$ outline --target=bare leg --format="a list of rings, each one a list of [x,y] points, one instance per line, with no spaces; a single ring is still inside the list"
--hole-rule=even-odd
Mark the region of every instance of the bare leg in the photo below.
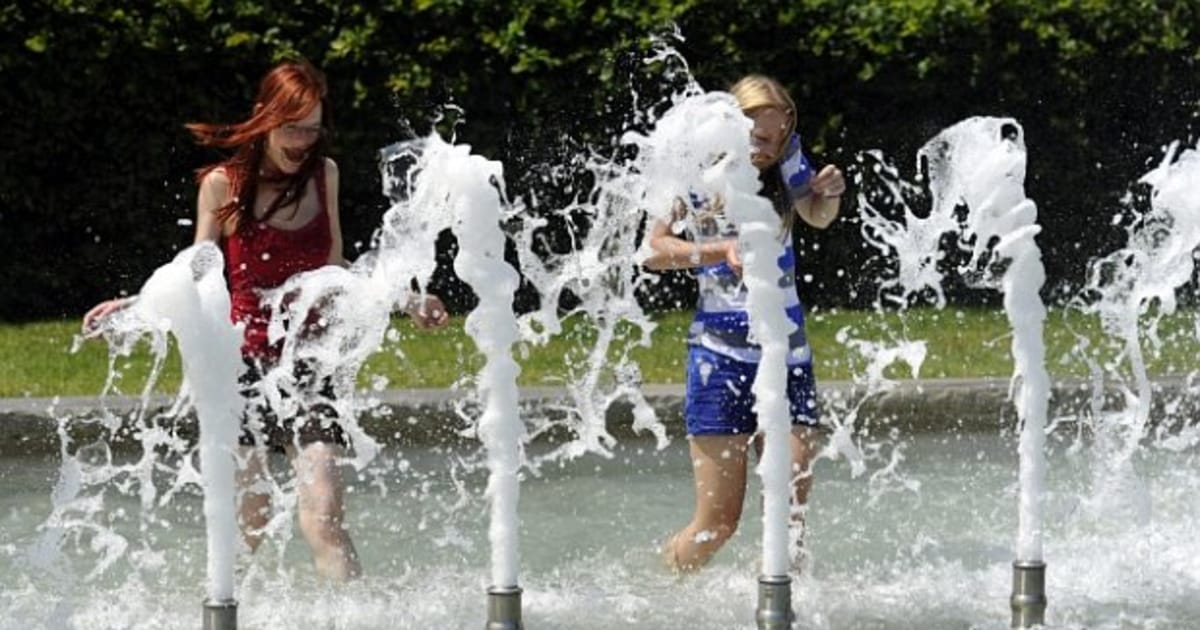
[[[800,425],[793,426],[790,442],[793,489],[793,503],[792,507],[793,521],[798,521],[802,526],[804,517],[803,510],[806,506],[813,482],[812,468],[813,458],[821,447],[822,437],[817,428]]]
[[[264,529],[269,522],[270,512],[270,495],[266,486],[267,480],[266,455],[262,448],[240,447],[238,453],[239,464],[236,477],[239,499],[239,524],[246,547],[253,553],[262,542]]]
[[[744,435],[694,436],[689,438],[694,475],[696,498],[695,512],[691,522],[684,528],[669,538],[663,550],[664,558],[671,569],[688,572],[696,571],[705,565],[710,559],[735,532],[741,515],[746,487],[746,472],[749,437]]]
[[[792,543],[791,556],[794,568],[797,568],[804,555],[804,538],[806,522],[807,502],[813,483],[812,468],[813,458],[820,448],[822,437],[817,429],[803,425],[793,425],[789,442],[791,457],[792,493],[790,509],[791,523],[789,534]],[[756,454],[761,457],[763,442],[761,434],[757,434],[754,443]]]
[[[297,475],[299,523],[301,531],[312,550],[317,571],[321,575],[334,580],[342,581],[361,576],[361,568],[357,554],[344,524],[343,481],[337,460],[342,447],[324,443],[313,443],[305,446],[296,454],[294,449],[289,449]]]

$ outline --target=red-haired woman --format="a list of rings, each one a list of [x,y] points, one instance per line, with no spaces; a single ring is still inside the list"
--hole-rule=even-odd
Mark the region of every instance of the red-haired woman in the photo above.
[[[343,522],[343,486],[338,461],[346,442],[340,428],[328,416],[331,405],[312,405],[298,417],[278,418],[256,385],[279,358],[279,346],[268,343],[267,328],[271,314],[261,303],[261,291],[276,288],[296,274],[329,265],[345,265],[338,211],[338,169],[325,154],[331,117],[324,74],[306,62],[285,62],[272,69],[262,80],[251,117],[233,125],[197,123],[187,125],[199,144],[234,151],[231,158],[200,170],[195,242],[214,241],[223,245],[232,303],[232,321],[245,324],[242,353],[248,367],[240,380],[246,400],[244,451],[238,476],[241,491],[240,520],[245,540],[252,550],[258,546],[270,515],[270,496],[258,482],[266,476],[266,447],[285,451],[297,473],[299,523],[320,574],[340,581],[359,575],[362,568]],[[409,312],[420,327],[442,327],[449,319],[439,298],[428,296],[409,305]],[[85,330],[129,301],[120,299],[103,302],[84,315]],[[329,382],[315,382],[304,366],[297,366],[296,381],[317,396],[332,396]]]

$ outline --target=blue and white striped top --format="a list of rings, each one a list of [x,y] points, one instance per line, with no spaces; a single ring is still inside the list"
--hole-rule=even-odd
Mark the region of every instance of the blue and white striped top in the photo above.
[[[701,266],[696,271],[699,288],[699,296],[694,319],[689,329],[688,343],[698,345],[740,361],[757,363],[761,358],[761,347],[750,338],[749,317],[746,307],[748,290],[726,261],[718,264]],[[811,364],[812,354],[806,338],[804,310],[796,291],[795,270],[796,259],[790,233],[784,237],[784,252],[777,261],[782,273],[779,284],[785,295],[785,306],[788,317],[796,326],[789,339],[788,365]],[[696,242],[736,238],[736,229],[727,222],[710,219],[696,221]],[[799,181],[785,183],[791,188],[807,186],[813,172],[797,145],[793,150],[800,155],[803,166],[793,179]],[[705,200],[693,196],[691,201],[694,208],[701,208],[708,204]]]
[[[688,343],[702,346],[740,361],[757,363],[761,358],[761,347],[750,339],[749,315],[746,309],[747,288],[726,262],[698,267],[699,297],[694,319],[689,330]],[[777,260],[782,272],[779,284],[785,295],[785,306],[788,317],[797,327],[789,339],[788,366],[811,363],[811,352],[806,339],[803,307],[796,292],[794,268],[795,254],[789,238],[782,256]],[[708,240],[732,237],[736,234],[723,233],[709,236]]]

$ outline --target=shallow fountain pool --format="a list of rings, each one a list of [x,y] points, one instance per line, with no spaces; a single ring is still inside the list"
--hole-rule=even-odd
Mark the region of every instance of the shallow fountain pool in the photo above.
[[[844,460],[819,462],[811,506],[808,573],[793,586],[800,628],[1007,628],[1016,513],[1014,437],[995,433],[927,434],[900,438],[904,459],[893,475],[852,477]],[[693,499],[684,439],[677,439],[662,453],[649,442],[625,440],[611,460],[590,455],[564,465],[550,463],[523,481],[520,509],[523,601],[526,628],[753,628],[760,549],[756,497],[748,498],[741,531],[706,571],[683,579],[662,570],[655,550],[658,540],[689,517]],[[427,446],[387,449],[361,476],[350,475],[349,518],[367,577],[349,587],[330,587],[314,580],[307,549],[287,526],[253,558],[238,563],[239,622],[242,628],[483,628],[487,571],[486,504],[480,497],[486,473],[460,462],[473,456],[471,449]],[[1135,463],[1141,482],[1121,485],[1126,495],[1093,500],[1088,450],[1054,442],[1051,448],[1047,504],[1048,622],[1058,628],[1200,628],[1200,478],[1196,453],[1145,448]],[[56,456],[0,459],[0,609],[3,628],[198,628],[204,576],[204,537],[199,495],[189,493],[154,511],[156,521],[113,517],[111,530],[129,545],[105,572],[86,578],[98,566],[93,534],[64,546],[61,562],[47,568],[30,565],[29,556],[51,507],[51,493],[61,465]],[[106,495],[104,515],[128,515],[141,509],[136,501],[112,491]]]

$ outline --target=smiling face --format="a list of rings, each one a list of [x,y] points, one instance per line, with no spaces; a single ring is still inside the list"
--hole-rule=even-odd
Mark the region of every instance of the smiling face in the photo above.
[[[265,151],[265,157],[273,168],[284,174],[293,174],[297,172],[309,156],[310,151],[323,133],[322,122],[322,106],[318,103],[309,114],[301,120],[285,123],[273,129],[268,133]]]
[[[792,125],[792,117],[790,113],[779,107],[773,106],[766,106],[752,109],[744,113],[753,121],[754,125],[751,131],[752,163],[759,169],[765,168],[778,161],[782,156]]]

